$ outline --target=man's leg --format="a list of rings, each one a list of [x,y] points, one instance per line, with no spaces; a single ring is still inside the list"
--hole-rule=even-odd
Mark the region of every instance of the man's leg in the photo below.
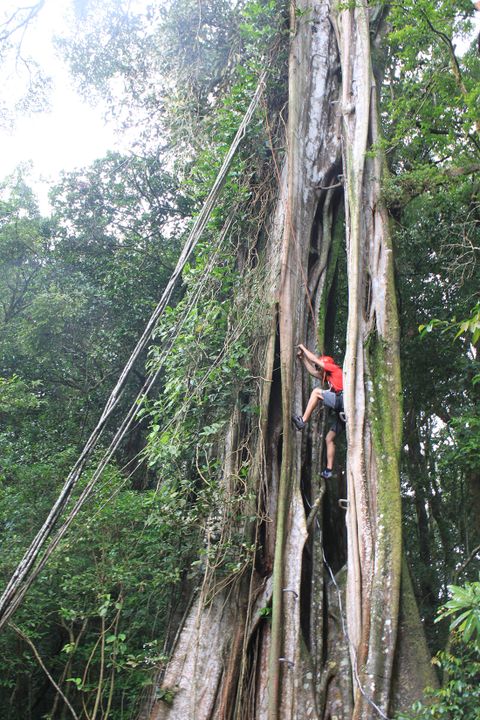
[[[306,423],[308,422],[314,410],[317,406],[323,399],[323,391],[319,388],[315,388],[312,392],[308,402],[304,413],[302,417],[303,421]]]
[[[331,430],[327,433],[325,440],[326,444],[326,458],[327,462],[326,465],[326,469],[332,471],[335,457],[336,448],[335,444],[336,432],[337,431]]]
[[[323,391],[319,388],[315,388],[311,394],[304,413],[303,416],[297,415],[292,415],[292,420],[296,428],[301,431],[304,429],[314,410],[321,401],[323,401],[324,395]]]
[[[337,418],[331,427],[325,439],[326,445],[326,468],[321,472],[321,476],[326,479],[332,478],[333,473],[333,468],[336,451],[336,436],[345,430],[345,425],[337,411],[336,419]],[[325,406],[330,401],[328,397],[324,398]],[[339,405],[341,404],[341,399]]]

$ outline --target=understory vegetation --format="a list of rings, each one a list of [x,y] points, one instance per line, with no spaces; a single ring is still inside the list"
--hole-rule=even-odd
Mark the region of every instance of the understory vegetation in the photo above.
[[[208,224],[156,329],[148,352],[143,353],[73,496],[77,500],[148,376],[158,374],[152,391],[139,405],[135,421],[60,544],[0,637],[0,716],[6,720],[123,720],[137,718],[167,663],[179,627],[193,597],[201,591],[209,603],[221,589],[248,578],[254,567],[270,572],[263,543],[268,513],[248,482],[252,464],[265,461],[251,456],[249,438],[262,433],[262,383],[265,339],[272,335],[269,289],[275,270],[266,252],[284,159],[290,25],[287,5],[279,0],[184,0],[153,4],[143,13],[118,0],[76,2],[75,29],[57,44],[83,94],[104,98],[122,130],[136,133],[132,153],[111,153],[83,169],[65,174],[51,192],[51,214],[41,213],[25,167],[0,184],[0,577],[3,588],[47,515],[173,271],[179,253],[211,187],[264,70],[266,87]],[[480,364],[479,360],[480,146],[479,123],[480,61],[474,40],[462,54],[455,51],[460,36],[472,37],[471,0],[420,0],[390,8],[380,114],[389,173],[383,185],[393,236],[400,324],[404,420],[401,465],[404,544],[416,598],[439,681],[426,700],[398,716],[403,720],[478,719],[480,667]],[[347,290],[345,247],[339,243],[319,326],[323,334],[316,349],[341,359],[345,350]],[[326,555],[335,572],[343,566],[345,521],[339,509],[346,449],[339,443],[337,484],[327,488],[323,513]],[[232,441],[232,415],[246,440],[237,448]],[[309,14],[297,9],[296,23],[309,23]],[[174,698],[164,688],[156,693],[168,704]],[[227,486],[222,480],[229,465],[236,466]],[[261,622],[270,622],[271,607],[261,609]]]

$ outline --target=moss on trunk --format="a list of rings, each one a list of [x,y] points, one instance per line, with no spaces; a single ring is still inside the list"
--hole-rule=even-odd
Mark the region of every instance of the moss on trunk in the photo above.
[[[199,701],[194,708],[194,717],[276,720],[307,717],[318,720],[342,705],[345,720],[377,716],[367,697],[386,713],[398,702],[392,695],[393,674],[407,673],[404,649],[395,656],[400,597],[401,517],[398,461],[401,423],[401,397],[398,346],[398,324],[388,221],[380,193],[382,157],[371,150],[380,136],[370,56],[368,9],[361,5],[341,12],[332,26],[329,5],[303,0],[291,6],[290,88],[287,148],[287,170],[283,169],[276,213],[266,250],[265,266],[273,267],[267,307],[271,307],[271,328],[276,328],[276,301],[278,305],[278,336],[265,338],[266,370],[259,366],[261,409],[258,431],[246,441],[252,459],[248,487],[256,494],[259,519],[255,536],[259,545],[248,583],[239,583],[221,597],[221,608],[216,609],[224,637],[218,647],[209,647],[216,673],[213,679],[204,675],[201,659],[194,663],[196,676],[189,681]],[[294,361],[297,342],[317,341],[323,351],[328,302],[336,272],[338,253],[345,238],[348,253],[349,321],[345,367],[348,447],[348,579],[346,597],[349,634],[346,638],[338,593],[324,581],[324,527],[320,513],[307,529],[306,518],[318,492],[317,478],[321,459],[321,438],[316,420],[304,434],[293,432],[290,416],[307,402],[308,385]],[[405,628],[422,633],[418,617],[409,606],[413,597],[402,590],[406,615],[401,615],[400,644]],[[202,633],[214,608],[197,604],[185,627]],[[168,683],[175,685],[175,671],[183,683],[182,657],[177,648],[167,671]],[[180,692],[161,717],[185,720]],[[337,181],[342,162],[342,135],[345,188],[327,189]],[[236,673],[225,655],[231,647],[242,668]],[[346,239],[339,210],[345,201]],[[228,711],[219,699],[235,699]],[[338,69],[339,47],[342,64],[342,89]],[[188,647],[188,631],[178,647]],[[331,536],[330,548],[341,542]],[[327,532],[344,532],[340,525]],[[395,675],[395,688],[403,681]],[[262,607],[267,613],[267,621],[260,614]],[[190,642],[190,654],[198,651]]]

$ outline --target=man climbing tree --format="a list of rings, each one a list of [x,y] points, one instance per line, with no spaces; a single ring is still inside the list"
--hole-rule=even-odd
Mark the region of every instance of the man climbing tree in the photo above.
[[[343,374],[341,369],[330,356],[316,356],[301,344],[298,347],[297,358],[302,361],[308,372],[314,377],[320,379],[323,383],[327,382],[330,389],[326,390],[317,387],[312,390],[307,406],[303,415],[293,415],[292,420],[297,430],[302,431],[306,426],[315,408],[321,403],[335,413],[333,422],[325,438],[326,446],[326,466],[320,475],[326,479],[332,478],[336,448],[335,443],[336,435],[345,429],[343,397]]]

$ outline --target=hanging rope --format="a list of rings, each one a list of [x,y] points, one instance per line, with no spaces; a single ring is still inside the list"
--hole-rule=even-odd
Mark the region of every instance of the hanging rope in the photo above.
[[[58,544],[76,515],[90,494],[96,482],[134,420],[138,409],[138,401],[148,393],[157,378],[159,371],[149,377],[128,412],[103,458],[59,532],[39,562],[39,556],[67,504],[91,454],[95,447],[112,413],[120,399],[133,366],[150,341],[152,334],[170,299],[175,286],[200,238],[214,208],[226,179],[234,157],[254,114],[264,89],[266,74],[264,71],[260,78],[255,92],[203,207],[196,219],[171,277],[157,305],[109,397],[98,422],[87,441],[78,459],[70,472],[58,497],[51,509],[48,516],[15,570],[0,599],[0,630],[17,608],[36,577],[46,564],[48,558]]]
[[[355,646],[351,640],[348,632],[345,613],[343,605],[342,593],[331,567],[326,558],[322,542],[321,547],[322,556],[324,564],[327,569],[336,592],[340,615],[341,623],[341,630],[353,660],[351,664],[353,677],[359,691],[366,701],[376,712],[384,720],[391,720],[367,693],[361,682],[358,670],[357,653]],[[316,513],[311,521],[310,525],[316,524],[318,531],[321,536],[322,528]],[[305,492],[302,492],[303,497],[310,509],[309,520],[312,512],[315,508],[310,502]]]

